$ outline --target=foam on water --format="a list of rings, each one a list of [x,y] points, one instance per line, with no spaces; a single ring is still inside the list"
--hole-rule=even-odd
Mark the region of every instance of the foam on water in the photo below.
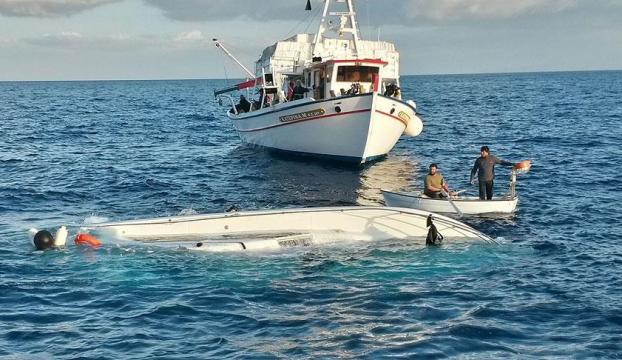
[[[92,215],[90,215],[83,220],[83,224],[86,225],[90,225],[104,223],[109,221],[109,218],[104,216]]]

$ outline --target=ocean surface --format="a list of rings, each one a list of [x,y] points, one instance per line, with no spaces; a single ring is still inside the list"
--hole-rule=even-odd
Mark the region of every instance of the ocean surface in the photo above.
[[[212,90],[227,84],[224,80],[43,82],[0,82],[0,358],[27,359],[351,358],[622,358],[622,145],[622,72],[586,72],[420,76],[402,77],[403,97],[416,100],[424,119],[424,132],[416,138],[404,137],[386,158],[361,168],[278,156],[242,145],[220,106],[213,101]],[[105,244],[99,251],[70,245],[61,251],[34,252],[27,230],[32,227],[52,230],[65,223],[73,235],[82,223],[222,211],[233,204],[244,210],[269,208],[382,204],[379,189],[419,189],[428,164],[435,161],[452,188],[477,192],[468,182],[469,171],[482,145],[488,145],[496,156],[513,161],[533,159],[533,169],[518,177],[519,210],[512,218],[466,220],[469,224],[499,240],[499,245],[460,245],[426,248],[400,241],[357,243],[256,254],[196,254],[140,245]],[[507,191],[509,170],[498,166],[495,187],[496,195]]]

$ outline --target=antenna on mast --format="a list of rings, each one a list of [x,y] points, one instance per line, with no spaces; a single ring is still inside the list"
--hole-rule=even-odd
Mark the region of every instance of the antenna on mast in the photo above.
[[[255,78],[255,75],[249,70],[236,58],[215,38],[212,38],[213,42],[214,42],[216,47],[221,49],[225,54],[236,62],[251,78]]]

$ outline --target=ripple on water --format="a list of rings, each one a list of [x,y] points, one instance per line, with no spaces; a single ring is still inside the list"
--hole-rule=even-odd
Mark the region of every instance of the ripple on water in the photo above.
[[[401,78],[404,97],[416,99],[425,121],[424,133],[414,139],[403,138],[384,160],[358,168],[291,158],[242,145],[221,108],[209,101],[215,88],[226,86],[225,80],[169,81],[0,83],[3,147],[0,156],[0,294],[0,357],[35,359],[62,358],[360,358],[569,358],[616,358],[622,354],[621,215],[616,206],[622,200],[615,174],[622,173],[619,163],[621,72],[422,76]],[[64,222],[75,233],[81,225],[123,219],[220,211],[234,204],[243,209],[301,206],[380,205],[380,189],[419,189],[428,163],[438,162],[451,187],[477,192],[468,182],[470,167],[484,143],[503,159],[534,159],[532,171],[518,178],[519,210],[513,217],[498,219],[464,219],[469,224],[501,241],[497,246],[445,246],[435,250],[399,241],[301,249],[266,254],[195,254],[132,244],[107,245],[98,250],[70,247],[66,251],[32,252],[26,232],[28,228],[54,228]],[[507,190],[508,169],[498,166],[495,195]]]

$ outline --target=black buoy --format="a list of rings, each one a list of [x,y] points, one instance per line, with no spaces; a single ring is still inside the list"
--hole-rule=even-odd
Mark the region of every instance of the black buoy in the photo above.
[[[33,242],[37,250],[46,250],[54,247],[54,238],[50,232],[46,230],[43,230],[39,231],[34,235]]]

